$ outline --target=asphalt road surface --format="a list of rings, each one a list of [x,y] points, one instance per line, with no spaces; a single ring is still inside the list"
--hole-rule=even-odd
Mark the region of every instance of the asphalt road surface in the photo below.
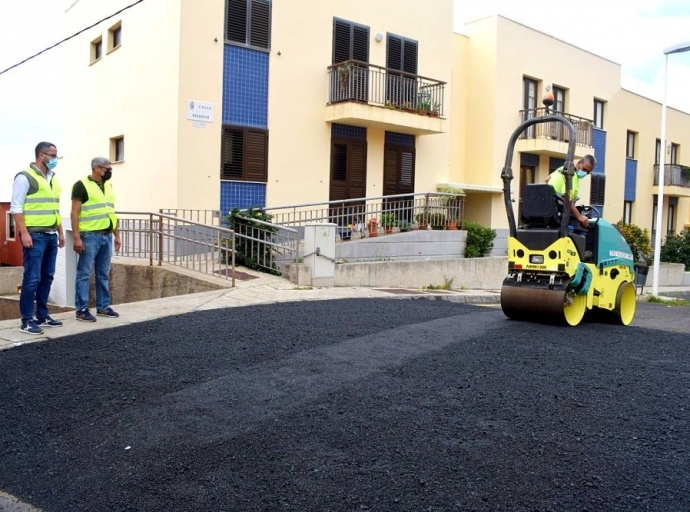
[[[364,299],[277,304],[201,312],[27,345],[0,352],[0,491],[43,511],[243,511],[266,510],[321,511],[442,511],[463,510],[558,511],[677,511],[690,509],[690,308],[640,303],[633,327],[588,322],[573,328],[510,321],[497,308],[469,306],[445,301]],[[5,499],[5,510],[20,510]]]

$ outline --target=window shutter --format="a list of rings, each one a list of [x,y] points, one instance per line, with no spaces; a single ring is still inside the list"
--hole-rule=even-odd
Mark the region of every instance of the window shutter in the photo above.
[[[338,143],[334,143],[332,150],[332,179],[335,181],[340,181],[345,182],[347,178],[347,144]]]
[[[405,40],[403,46],[403,51],[402,70],[408,73],[417,74],[417,42]]]
[[[226,40],[246,44],[247,40],[247,0],[227,0]]]
[[[222,140],[222,158],[221,179],[242,179],[244,163],[243,161],[244,147],[244,131],[230,128],[224,128]]]
[[[397,182],[398,178],[398,157],[399,151],[395,149],[385,149],[384,158],[383,195],[392,195],[397,194],[398,184]]]
[[[409,190],[400,190],[403,192],[412,191],[414,183],[414,153],[410,151],[401,151],[401,174],[400,181],[401,189],[411,187]]]
[[[591,174],[591,181],[590,204],[595,205],[604,205],[605,195],[605,175],[601,174]]]
[[[251,0],[250,27],[250,38],[249,45],[269,49],[269,43],[270,11],[270,5],[268,0]]]
[[[246,135],[246,149],[245,153],[246,166],[244,176],[247,181],[267,182],[267,142],[268,136],[267,132],[261,131],[247,130]]]
[[[335,20],[334,35],[334,44],[333,63],[340,63],[349,60],[351,57],[350,49],[351,45],[351,25],[345,21]]]
[[[365,187],[366,181],[366,142],[349,142],[348,175],[349,198],[365,197],[366,193]]]
[[[368,51],[369,47],[369,28],[355,25],[353,27],[353,34],[352,41],[353,39],[351,58],[364,62],[368,62],[369,55]]]
[[[389,36],[388,40],[387,51],[387,60],[386,67],[397,70],[402,70],[402,41],[400,38],[393,36]]]

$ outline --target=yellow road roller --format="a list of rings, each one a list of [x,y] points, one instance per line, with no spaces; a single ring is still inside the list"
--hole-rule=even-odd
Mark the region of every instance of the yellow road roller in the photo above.
[[[514,131],[509,141],[505,163],[501,176],[509,227],[509,237],[507,246],[508,272],[501,289],[501,308],[510,319],[557,323],[578,326],[588,311],[602,313],[594,316],[607,318],[623,325],[629,325],[634,318],[636,307],[634,258],[630,248],[618,230],[602,218],[594,207],[578,207],[582,213],[590,219],[588,228],[571,224],[571,204],[570,193],[575,170],[573,161],[576,141],[576,131],[569,120],[555,113],[548,113],[548,103],[545,115],[526,120]],[[526,185],[521,199],[518,222],[514,213],[510,186],[513,175],[511,167],[516,141],[525,130],[539,123],[561,123],[569,133],[568,150],[563,168],[566,179],[566,194],[562,197],[555,195],[553,188],[547,184]]]

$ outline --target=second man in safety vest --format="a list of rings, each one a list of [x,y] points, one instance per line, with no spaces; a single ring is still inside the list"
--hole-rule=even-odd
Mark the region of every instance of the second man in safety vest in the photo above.
[[[92,270],[95,266],[95,286],[96,312],[98,316],[116,318],[120,315],[114,311],[110,304],[109,277],[113,247],[118,252],[121,244],[115,212],[115,198],[112,187],[108,181],[112,175],[112,166],[110,160],[104,157],[96,157],[91,162],[92,174],[76,182],[72,189],[71,221],[74,239],[74,249],[78,254],[77,270],[75,288],[76,319],[87,322],[97,321],[88,308],[89,290],[89,281]]]

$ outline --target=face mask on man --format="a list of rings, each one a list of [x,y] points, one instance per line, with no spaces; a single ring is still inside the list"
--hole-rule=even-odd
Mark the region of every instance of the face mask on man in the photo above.
[[[577,170],[576,173],[576,174],[580,180],[586,177],[588,173],[585,171],[581,170]]]
[[[104,173],[102,178],[104,182],[109,180],[112,176],[112,170],[106,170]]]
[[[56,167],[58,162],[57,158],[52,158],[45,164],[48,170],[52,170]]]

